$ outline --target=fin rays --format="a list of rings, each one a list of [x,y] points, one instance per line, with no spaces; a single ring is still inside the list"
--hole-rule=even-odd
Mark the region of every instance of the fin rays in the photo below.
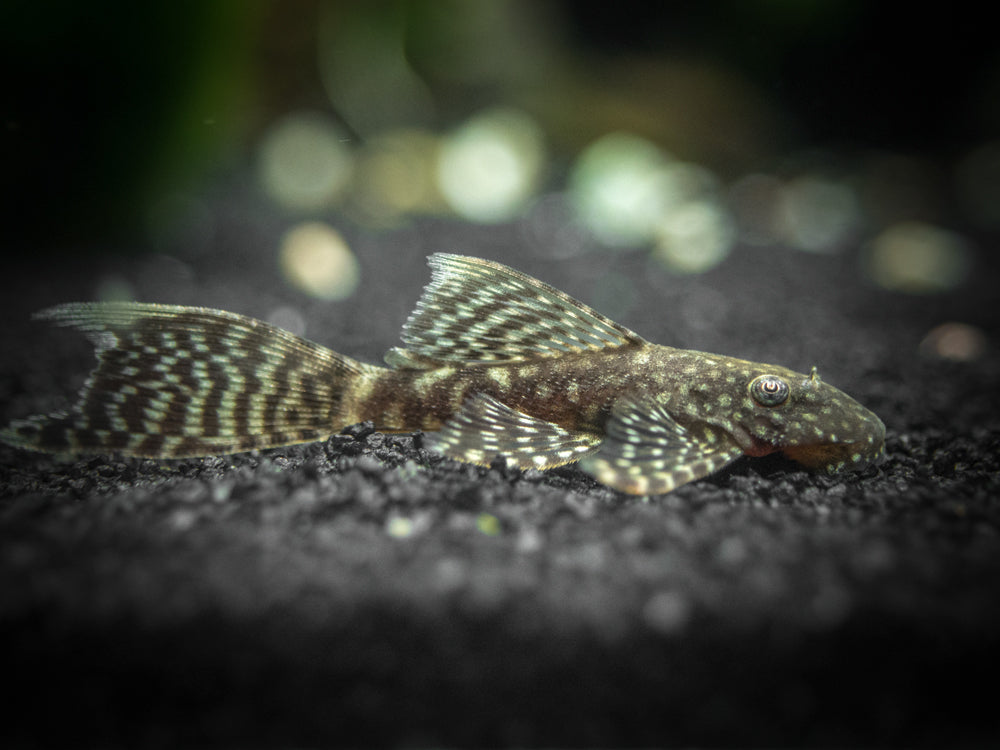
[[[432,279],[403,328],[401,339],[406,347],[392,349],[385,359],[391,366],[424,369],[445,365],[496,364],[646,343],[641,337],[553,287],[498,263],[469,257],[439,253],[431,256]]]
[[[66,453],[120,452],[140,456],[174,457],[228,453],[319,439],[338,428],[338,409],[345,386],[370,368],[266,323],[230,313],[202,308],[132,303],[79,303],[46,309],[35,317],[83,331],[95,344],[98,363],[84,386],[74,407],[66,413],[32,417],[12,423],[3,433],[3,440],[22,447]]]
[[[742,449],[733,438],[717,427],[703,423],[687,427],[683,426],[672,417],[663,405],[651,398],[642,398],[637,400],[625,399],[616,403],[606,428],[607,436],[599,451],[581,462],[580,468],[602,483],[631,494],[658,494],[668,492],[681,485],[703,477],[721,468],[742,454]]]
[[[532,417],[510,408],[488,395],[477,394],[464,402],[459,412],[446,422],[439,432],[428,434],[427,439],[430,448],[457,460],[488,466],[497,455],[505,457],[522,469],[533,468],[542,469],[551,468],[576,461],[597,449],[603,439],[597,434],[567,430],[553,423]]]

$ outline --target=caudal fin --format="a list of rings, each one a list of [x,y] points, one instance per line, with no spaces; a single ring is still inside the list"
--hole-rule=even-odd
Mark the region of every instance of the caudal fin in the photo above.
[[[126,455],[169,458],[224,454],[322,439],[355,420],[343,403],[353,384],[380,369],[353,360],[261,321],[227,312],[203,308],[133,303],[70,303],[44,310],[35,317],[84,332],[95,344],[97,363],[71,411],[20,419],[0,431],[0,440],[26,449],[69,454],[119,452]]]

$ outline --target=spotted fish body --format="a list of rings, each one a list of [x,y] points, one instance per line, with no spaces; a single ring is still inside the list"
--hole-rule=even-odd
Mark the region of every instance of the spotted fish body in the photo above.
[[[0,440],[25,448],[61,453],[108,453],[165,458],[221,454],[319,440],[355,422],[371,420],[383,431],[426,431],[429,448],[458,460],[489,466],[499,455],[518,467],[545,469],[574,462],[604,484],[632,494],[658,494],[710,474],[742,455],[761,456],[778,450],[809,468],[831,471],[868,464],[883,452],[884,426],[875,415],[816,375],[712,354],[655,345],[554,288],[496,262],[437,253],[431,257],[432,279],[402,331],[402,345],[386,354],[387,368],[364,364],[259,321],[226,312],[198,308],[132,303],[78,303],[53,307],[37,316],[84,331],[96,345],[98,364],[70,412],[18,420],[0,432]]]

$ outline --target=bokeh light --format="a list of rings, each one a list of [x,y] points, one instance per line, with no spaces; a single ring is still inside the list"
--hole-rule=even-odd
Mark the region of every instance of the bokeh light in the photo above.
[[[316,113],[294,113],[277,122],[265,136],[260,148],[259,163],[259,178],[265,192],[279,204],[293,211],[314,211],[331,205],[348,184],[351,174],[353,157],[344,137],[331,119]]]
[[[186,259],[213,250],[232,219],[218,195],[239,196],[227,189],[252,172],[273,214],[249,208],[259,222],[318,218],[375,232],[439,218],[481,223],[515,222],[519,238],[549,258],[568,258],[608,250],[637,249],[667,273],[698,274],[720,265],[741,245],[766,245],[817,253],[854,252],[873,234],[865,255],[867,274],[888,288],[927,292],[955,287],[969,261],[968,246],[953,235],[902,231],[916,221],[991,232],[1000,227],[1000,143],[988,128],[967,131],[981,140],[936,153],[894,135],[880,142],[867,140],[852,119],[856,109],[824,109],[821,122],[803,123],[785,98],[775,96],[769,63],[752,55],[745,67],[712,51],[718,29],[705,38],[704,13],[675,10],[625,14],[671,24],[667,35],[641,23],[610,28],[616,10],[566,3],[543,7],[525,0],[490,4],[321,2],[296,9],[273,3],[250,12],[234,5],[213,20],[239,31],[221,47],[208,36],[202,60],[212,65],[183,80],[199,85],[176,99],[175,139],[183,131],[195,158],[197,141],[215,144],[216,152],[197,167],[206,184],[227,170],[232,181],[216,195],[187,180],[165,180],[136,215],[147,217],[146,232],[153,250]],[[759,8],[788,44],[796,40],[787,13]],[[849,137],[840,141],[824,127],[841,116]],[[29,123],[22,113],[7,124],[17,139]],[[680,23],[697,34],[677,47]],[[647,47],[621,44],[631,34],[645,38]],[[128,163],[127,158],[94,158],[103,165]],[[823,38],[832,30],[811,16]],[[145,135],[129,149],[150,147]],[[156,161],[175,162],[166,148]],[[915,123],[933,135],[926,118]],[[799,105],[820,101],[810,93]]]
[[[500,520],[492,514],[482,513],[476,517],[476,527],[481,533],[487,536],[497,536],[502,530]]]
[[[985,353],[987,346],[987,340],[983,331],[974,326],[958,322],[948,322],[931,329],[919,344],[919,351],[926,356],[964,362],[972,361],[979,358]]]
[[[493,222],[508,219],[521,210],[535,191],[544,161],[544,150],[541,130],[529,116],[515,110],[503,108],[488,111],[475,116],[444,141],[439,158],[438,178],[441,191],[450,206],[462,217],[476,221]]]
[[[570,199],[580,222],[603,243],[611,247],[631,248],[648,245],[653,247],[653,257],[671,270],[683,273],[700,273],[720,263],[731,250],[734,234],[728,211],[719,203],[717,181],[712,173],[699,165],[673,160],[653,143],[637,136],[624,133],[611,133],[588,146],[577,161],[570,179]]]
[[[718,205],[707,201],[691,201],[675,207],[666,212],[656,226],[656,242],[653,252],[654,258],[673,271],[683,273],[701,273],[719,264],[728,256],[736,233],[730,215]]]
[[[787,180],[770,174],[752,173],[734,182],[728,192],[728,201],[733,213],[740,240],[755,245],[780,245],[809,252],[823,253],[840,251],[856,239],[862,228],[862,214],[859,197],[848,182],[807,174]]]
[[[813,176],[802,176],[787,183],[782,190],[778,218],[780,235],[787,244],[795,248],[812,252],[828,252],[841,249],[859,229],[860,215],[857,198],[849,185]]]
[[[612,247],[636,247],[650,242],[655,238],[656,227],[667,201],[669,188],[664,173],[667,157],[656,145],[643,138],[625,133],[614,133],[603,137],[588,146],[578,158],[571,174],[569,186],[570,199],[581,222],[603,243]]]
[[[280,267],[287,281],[296,288],[314,297],[330,300],[337,300],[349,297],[355,290],[359,282],[360,270],[355,256],[342,236],[333,228],[322,222],[305,222],[294,227],[286,233],[280,248]]]
[[[735,234],[728,209],[719,202],[717,178],[702,166],[672,159],[652,142],[631,134],[612,133],[589,145],[578,158],[570,178],[569,196],[578,221],[606,246],[618,248],[652,247],[654,258],[671,270],[683,273],[700,273],[720,263],[730,252]]]
[[[444,211],[446,207],[437,186],[436,169],[440,144],[440,138],[431,132],[417,129],[390,130],[371,139],[358,155],[351,194],[352,206],[366,220],[376,223],[392,223],[404,215]]]
[[[416,527],[412,519],[397,515],[393,515],[385,522],[385,531],[387,535],[396,538],[404,539],[414,535]]]
[[[864,267],[870,278],[878,284],[888,289],[912,293],[936,293],[954,289],[966,279],[971,267],[971,252],[965,240],[956,233],[922,222],[899,222],[887,228],[874,238],[867,249]]]

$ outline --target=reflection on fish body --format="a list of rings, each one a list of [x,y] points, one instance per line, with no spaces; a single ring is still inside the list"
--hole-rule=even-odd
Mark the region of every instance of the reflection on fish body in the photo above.
[[[574,462],[602,483],[632,494],[657,494],[710,474],[742,455],[759,456],[778,451],[810,468],[830,471],[863,466],[883,454],[884,426],[875,415],[813,373],[807,376],[781,367],[652,344],[549,285],[500,264],[463,255],[431,255],[432,279],[401,332],[403,345],[386,354],[387,368],[364,364],[262,322],[231,313],[201,308],[131,303],[74,303],[48,309],[37,316],[85,332],[95,344],[99,361],[71,411],[19,420],[0,432],[0,439],[23,448],[62,453],[105,453],[170,458],[223,454],[321,440],[346,426],[369,419],[383,431],[426,431],[429,448],[460,461],[489,465],[500,455],[517,467],[545,469]]]

